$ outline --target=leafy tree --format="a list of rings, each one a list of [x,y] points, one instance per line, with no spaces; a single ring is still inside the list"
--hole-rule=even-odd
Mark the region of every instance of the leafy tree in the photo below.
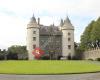
[[[27,57],[27,53],[26,46],[23,46],[15,45],[8,48],[8,58],[13,59],[26,59]]]
[[[93,26],[95,22],[96,21],[92,21],[86,28],[82,36],[81,37],[81,46],[80,44],[81,49],[85,50],[86,49],[90,48],[91,46],[91,32],[94,26]]]
[[[81,37],[81,41],[80,48],[81,50],[85,50],[91,48],[93,48],[100,47],[100,18],[98,18],[97,21],[92,21],[86,28]]]
[[[7,57],[7,53],[6,49],[1,50],[0,48],[0,60],[4,60],[5,59],[6,61]]]
[[[82,59],[82,53],[83,51],[80,47],[80,43],[75,43],[77,42],[74,43],[75,53],[73,59],[78,60]]]
[[[94,23],[93,27],[94,26],[91,32],[91,38],[90,38],[93,45],[93,47],[100,47],[100,18]]]

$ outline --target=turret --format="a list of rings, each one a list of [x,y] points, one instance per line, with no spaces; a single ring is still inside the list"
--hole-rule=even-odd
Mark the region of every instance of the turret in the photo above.
[[[38,18],[38,25],[40,25],[40,18]]]
[[[60,24],[60,26],[63,26],[64,22],[63,24],[63,19],[61,19]]]
[[[63,29],[70,30],[74,30],[74,28],[69,19],[68,17],[68,15],[64,21],[62,28]]]
[[[61,26],[62,34],[62,54],[63,58],[67,59],[70,57],[68,56],[73,57],[74,55],[74,28],[71,23],[68,17],[68,15],[64,21],[63,25]]]
[[[33,56],[32,51],[37,47],[39,47],[39,26],[36,21],[36,17],[35,19],[34,14],[30,21],[28,25],[27,26],[27,44],[28,56],[29,60],[33,60],[34,58],[34,54]]]
[[[60,21],[59,31],[60,29],[61,31],[61,29],[64,23],[62,18]]]

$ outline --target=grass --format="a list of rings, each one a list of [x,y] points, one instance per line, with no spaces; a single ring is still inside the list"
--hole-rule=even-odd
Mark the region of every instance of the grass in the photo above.
[[[67,61],[65,60],[61,61],[51,60],[53,61],[45,60],[46,61],[40,60],[35,60],[33,61],[0,61],[0,73],[7,74],[59,74],[74,73],[80,73],[89,72],[93,72],[100,71],[100,64],[99,62],[85,61]]]

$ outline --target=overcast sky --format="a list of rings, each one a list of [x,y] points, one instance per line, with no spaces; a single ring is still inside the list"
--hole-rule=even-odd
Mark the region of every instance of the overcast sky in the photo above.
[[[33,12],[36,17],[36,18],[40,17],[41,21],[40,23],[45,25],[49,25],[53,23],[58,26],[61,18],[65,19],[67,15],[68,15],[71,21],[71,22],[75,28],[75,41],[78,42],[80,41],[80,34],[81,36],[85,28],[92,20],[96,20],[100,15],[100,0],[0,0],[0,47],[1,49],[6,48],[12,45],[26,45],[26,28],[29,21],[33,14]]]

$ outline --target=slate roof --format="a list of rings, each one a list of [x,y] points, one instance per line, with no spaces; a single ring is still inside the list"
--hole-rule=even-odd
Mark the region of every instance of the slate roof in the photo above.
[[[62,35],[61,31],[59,30],[58,26],[48,26],[40,25],[40,29],[39,27],[40,31],[40,35]]]

